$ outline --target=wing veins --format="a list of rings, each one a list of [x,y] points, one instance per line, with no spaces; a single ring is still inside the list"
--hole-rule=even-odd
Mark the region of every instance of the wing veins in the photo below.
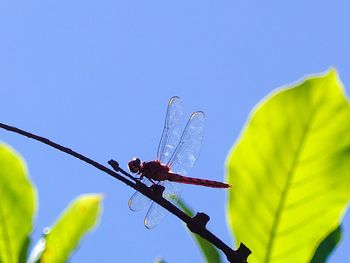
[[[180,138],[180,140],[174,151],[167,164],[173,172],[179,173],[183,175],[187,173],[193,166],[198,156],[202,141],[203,137],[204,125],[204,114],[201,110],[193,113],[190,117]],[[180,165],[178,170],[173,166]],[[183,169],[179,169],[182,166]]]

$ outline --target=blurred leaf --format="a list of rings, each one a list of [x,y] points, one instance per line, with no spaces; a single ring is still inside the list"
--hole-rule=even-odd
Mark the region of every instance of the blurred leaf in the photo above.
[[[1,195],[0,202],[0,262],[12,263],[13,262],[19,262],[22,255],[27,253],[23,249],[26,245],[30,233],[32,229],[33,218],[35,213],[36,195],[34,187],[29,180],[24,162],[10,147],[0,144],[0,191]]]
[[[229,191],[228,210],[228,222],[237,242],[244,242],[253,252],[248,262],[309,262],[321,241],[340,224],[350,197],[350,107],[334,69],[321,76],[310,77],[302,82],[274,92],[255,108],[238,142],[229,155],[227,162],[228,180],[233,186]]]
[[[162,259],[160,258],[155,260],[157,261],[154,263],[165,263],[167,262]]]
[[[57,221],[45,237],[46,240],[45,249],[41,256],[40,262],[52,262],[57,263],[66,262],[74,249],[76,248],[82,238],[98,221],[101,210],[102,195],[98,194],[90,194],[88,195],[83,195],[74,200]]]
[[[28,250],[30,243],[30,238],[28,235],[25,241],[22,246],[21,251],[20,253],[18,262],[20,263],[24,263],[27,262],[27,258]]]
[[[325,263],[327,259],[339,243],[341,239],[342,235],[342,228],[343,227],[339,226],[334,230],[321,242],[316,251],[310,263]]]
[[[199,247],[207,263],[218,263],[222,262],[221,259],[220,254],[215,246],[214,246],[209,242],[198,235],[191,232],[191,233]],[[179,199],[177,199],[177,203],[184,212],[188,215],[192,217],[194,216],[194,212],[185,204],[183,200]]]

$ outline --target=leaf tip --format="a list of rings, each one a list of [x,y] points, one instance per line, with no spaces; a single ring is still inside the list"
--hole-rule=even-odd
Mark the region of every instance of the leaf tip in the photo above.
[[[331,67],[327,70],[326,71],[324,74],[325,77],[333,78],[338,79],[339,77],[339,76],[338,72],[336,68],[332,66],[333,67]]]
[[[105,195],[102,193],[93,193],[89,194],[84,194],[79,197],[78,198],[78,199],[83,200],[84,200],[92,202],[100,202],[104,199]]]

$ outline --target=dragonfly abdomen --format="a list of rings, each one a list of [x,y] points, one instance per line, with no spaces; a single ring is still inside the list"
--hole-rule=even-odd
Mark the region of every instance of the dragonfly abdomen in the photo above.
[[[199,185],[202,186],[216,188],[229,188],[231,185],[224,183],[216,181],[203,179],[189,177],[183,176],[173,173],[169,173],[168,176],[167,180],[169,181],[187,184]]]

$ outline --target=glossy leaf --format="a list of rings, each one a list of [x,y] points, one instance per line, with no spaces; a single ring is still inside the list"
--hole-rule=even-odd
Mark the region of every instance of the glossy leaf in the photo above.
[[[227,162],[227,180],[234,186],[229,190],[228,211],[228,223],[238,243],[242,242],[253,251],[248,262],[309,262],[321,241],[340,224],[350,197],[350,107],[335,70],[331,70],[325,74],[307,78],[302,82],[273,92],[254,109],[237,143],[229,155]]]
[[[329,234],[320,244],[316,250],[316,251],[310,263],[325,263],[328,258],[333,251],[339,243],[342,237],[342,228],[343,227],[339,226]]]
[[[222,262],[221,259],[218,249],[209,242],[198,235],[191,232],[192,235],[200,249],[205,259],[205,262],[210,263],[218,263]],[[194,216],[194,212],[187,206],[183,200],[179,199],[178,198],[177,203],[182,210],[188,215],[192,217]]]
[[[49,232],[45,236],[45,249],[40,258],[40,262],[66,262],[70,256],[72,252],[77,246],[82,238],[98,221],[101,210],[102,195],[98,194],[90,194],[88,195],[83,195],[73,201],[70,205],[53,226]],[[37,250],[41,253],[40,249]]]
[[[33,219],[35,212],[35,205],[36,195],[35,190],[28,177],[27,170],[23,161],[12,149],[2,144],[0,146],[0,191],[1,195],[0,202],[0,262],[13,263],[22,261],[26,251],[29,240],[29,235],[32,230]]]

